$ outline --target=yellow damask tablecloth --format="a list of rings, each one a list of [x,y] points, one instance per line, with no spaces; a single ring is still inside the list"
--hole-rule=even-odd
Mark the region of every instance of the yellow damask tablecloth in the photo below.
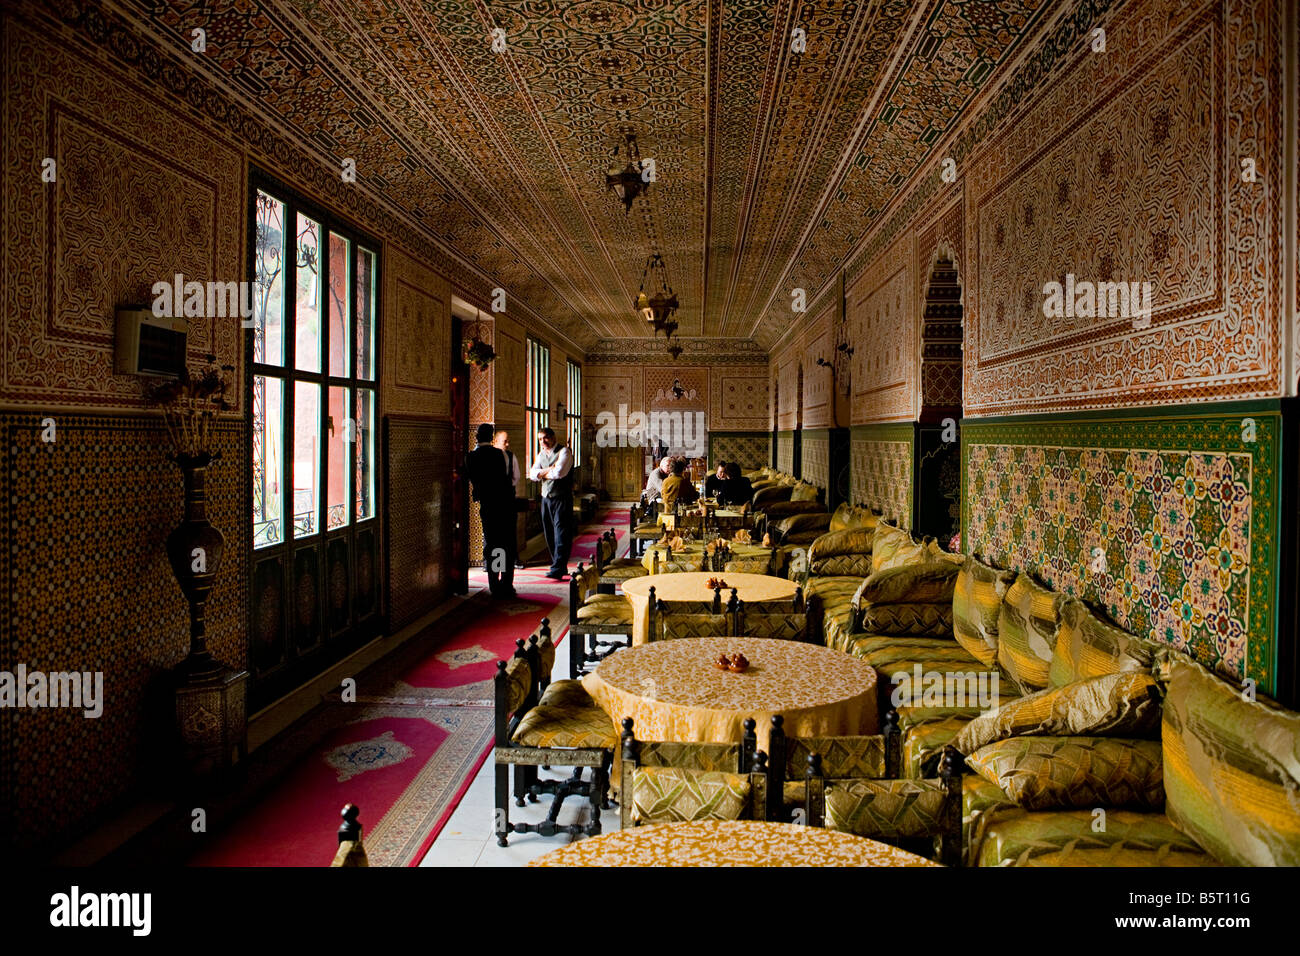
[[[924,858],[866,838],[822,828],[781,823],[750,821],[698,821],[685,823],[652,825],[617,831],[568,844],[530,862],[529,866],[550,867],[662,866],[693,867],[777,866],[788,867],[938,866]]]
[[[681,572],[646,575],[625,581],[621,586],[633,609],[633,645],[648,643],[648,595],[651,587],[655,588],[656,598],[667,604],[680,601],[710,601],[714,591],[705,585],[710,578],[723,578],[729,586],[721,593],[724,603],[729,597],[732,586],[737,590],[739,599],[749,604],[766,601],[793,600],[797,584],[793,581],[763,574],[720,572]]]
[[[771,716],[782,714],[787,736],[874,734],[877,730],[876,673],[865,661],[825,647],[794,642],[747,638],[695,638],[654,642],[614,653],[582,679],[585,689],[609,715],[619,730],[624,717],[633,717],[635,737],[642,740],[737,742],[742,739],[744,719],[755,718],[759,749],[768,750]],[[714,663],[719,653],[742,653],[751,662],[748,671],[736,673],[719,669]]]

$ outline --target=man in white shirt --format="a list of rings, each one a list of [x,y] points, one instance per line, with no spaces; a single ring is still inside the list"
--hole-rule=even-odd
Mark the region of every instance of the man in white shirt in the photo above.
[[[542,520],[544,533],[552,561],[546,577],[561,581],[568,575],[567,565],[571,551],[573,535],[572,457],[568,446],[558,444],[553,429],[544,426],[538,433],[540,450],[529,473],[529,479],[542,482]]]
[[[645,487],[644,495],[647,503],[661,498],[663,481],[671,474],[672,457],[663,457],[657,467],[652,470]]]

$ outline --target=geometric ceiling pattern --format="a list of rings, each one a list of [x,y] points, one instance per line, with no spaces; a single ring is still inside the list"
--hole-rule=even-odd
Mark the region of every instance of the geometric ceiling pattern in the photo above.
[[[195,27],[206,30],[206,53],[193,55],[203,73],[330,164],[354,160],[357,181],[577,343],[591,349],[598,340],[646,337],[651,329],[631,309],[648,252],[662,253],[680,303],[680,335],[752,341],[768,349],[791,325],[791,288],[803,287],[811,304],[908,181],[935,160],[933,148],[1042,17],[1049,0],[371,0],[276,0],[211,3],[204,0],[114,0],[109,5],[174,49],[189,49]],[[603,184],[612,149],[627,131],[636,134],[642,157],[655,159],[656,181],[627,214]]]

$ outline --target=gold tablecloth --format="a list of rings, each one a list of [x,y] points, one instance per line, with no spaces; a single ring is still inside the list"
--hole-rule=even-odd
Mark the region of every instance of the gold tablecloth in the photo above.
[[[659,544],[647,548],[641,562],[647,571],[654,572],[654,553],[658,553],[661,573],[686,570],[689,565],[689,570],[700,570],[705,559],[707,542],[699,541],[686,542],[683,549],[670,553],[669,549]],[[771,559],[772,551],[758,544],[746,543],[738,543],[733,541],[728,543],[732,559],[751,558]]]
[[[633,717],[635,737],[643,740],[740,742],[745,718],[755,718],[759,749],[768,750],[771,716],[783,714],[785,733],[792,736],[874,734],[878,725],[875,670],[862,660],[825,647],[794,642],[748,638],[697,638],[655,642],[615,652],[581,680],[586,690],[610,716],[619,732],[624,717]],[[720,653],[738,653],[749,659],[750,668],[741,674],[719,669],[713,662]]]
[[[530,862],[529,866],[548,867],[667,866],[688,867],[783,866],[859,867],[870,866],[938,866],[924,858],[866,838],[821,828],[782,823],[750,821],[700,821],[684,823],[661,824],[616,831],[568,844]]]
[[[621,586],[633,609],[633,645],[647,644],[648,634],[648,594],[651,587],[655,588],[656,598],[670,605],[675,601],[710,601],[714,592],[705,585],[709,578],[722,578],[728,585],[721,595],[724,602],[729,598],[731,587],[736,588],[739,599],[749,604],[765,601],[792,600],[797,586],[794,581],[763,574],[720,572],[681,572],[646,575],[625,581]]]

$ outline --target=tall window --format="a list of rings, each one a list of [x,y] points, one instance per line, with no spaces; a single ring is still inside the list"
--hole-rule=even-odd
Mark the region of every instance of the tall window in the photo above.
[[[581,404],[581,394],[582,388],[581,379],[582,371],[581,366],[569,359],[567,365],[567,391],[566,412],[568,441],[573,459],[573,467],[582,465]]]
[[[538,451],[537,435],[540,429],[550,424],[549,398],[550,390],[550,368],[549,347],[530,337],[527,341],[527,352],[525,422],[529,450],[527,455],[528,467],[531,468]]]
[[[255,265],[256,295],[253,322],[253,403],[252,519],[254,549],[331,531],[375,516],[375,319],[377,312],[377,254],[360,238],[340,224],[298,208],[293,196],[279,196],[257,189]]]

